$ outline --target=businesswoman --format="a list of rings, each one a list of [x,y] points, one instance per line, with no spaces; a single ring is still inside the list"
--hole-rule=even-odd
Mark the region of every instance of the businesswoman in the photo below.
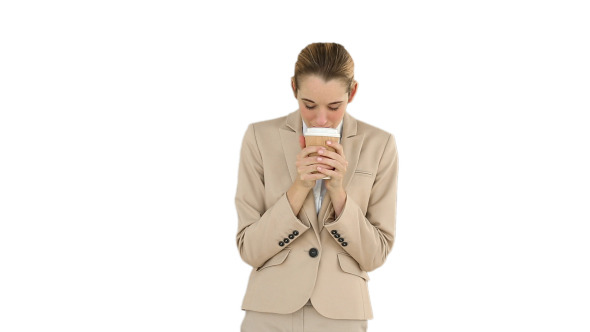
[[[237,245],[242,259],[253,267],[242,307],[246,311],[241,332],[300,331],[366,331],[368,319],[373,318],[367,285],[369,272],[383,265],[393,245],[395,236],[398,157],[395,141],[391,134],[354,118],[345,111],[356,94],[358,85],[354,78],[354,61],[342,45],[332,43],[313,43],[299,53],[291,86],[299,108],[285,117],[249,124],[243,139],[240,158],[237,191],[235,199],[238,217]],[[318,146],[305,146],[302,134],[311,127],[330,127],[338,130],[342,139],[331,142],[334,152]]]

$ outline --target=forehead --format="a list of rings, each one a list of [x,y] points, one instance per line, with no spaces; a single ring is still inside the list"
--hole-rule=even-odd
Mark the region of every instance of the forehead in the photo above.
[[[305,76],[300,80],[298,88],[302,98],[308,98],[317,102],[321,101],[315,99],[328,100],[333,101],[334,98],[341,98],[343,95],[347,95],[346,83],[341,79],[333,79],[326,81],[321,77],[314,75],[308,75],[310,76]]]

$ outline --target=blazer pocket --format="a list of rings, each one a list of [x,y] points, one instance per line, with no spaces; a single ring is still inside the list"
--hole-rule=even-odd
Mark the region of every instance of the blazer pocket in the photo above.
[[[340,253],[336,256],[338,257],[339,264],[341,268],[344,272],[358,276],[366,280],[370,280],[368,274],[360,268],[356,260],[349,255],[345,253]]]
[[[286,248],[276,254],[268,260],[261,266],[257,268],[257,272],[268,267],[270,267],[282,264],[286,259],[289,254],[291,249],[290,248]]]
[[[371,172],[357,169],[356,171],[355,169],[354,175],[358,175],[372,177],[373,175],[373,173]]]

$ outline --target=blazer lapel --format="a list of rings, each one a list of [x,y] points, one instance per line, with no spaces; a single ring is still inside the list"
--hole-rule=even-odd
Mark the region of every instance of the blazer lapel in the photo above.
[[[346,113],[344,118],[342,138],[341,144],[343,145],[344,153],[345,157],[348,162],[347,170],[343,182],[343,187],[346,191],[348,187],[355,171],[359,160],[360,154],[364,139],[364,135],[357,132],[357,120]]]
[[[356,169],[358,162],[364,138],[364,135],[357,133],[357,120],[355,119],[347,113],[344,114],[341,143],[343,147],[345,157],[348,162],[347,170],[343,180],[343,187],[346,191]],[[331,206],[331,198],[327,193],[322,203],[318,219],[321,221],[319,227],[322,228],[324,222],[334,210]]]
[[[302,134],[302,125],[300,116],[298,111],[288,114],[285,125],[279,129],[281,138],[282,145],[291,178],[294,182],[298,174],[295,163],[296,163],[296,156],[301,150],[299,143],[299,138]],[[297,122],[297,118],[299,118],[299,122]]]
[[[299,138],[302,134],[302,119],[298,110],[289,114],[286,119],[285,126],[279,129],[284,153],[292,181],[294,182],[298,174],[296,167],[296,159],[297,155],[301,150],[299,143]],[[299,215],[306,217],[314,230],[319,241],[319,233],[318,220],[315,205],[313,190],[310,190],[305,200]]]

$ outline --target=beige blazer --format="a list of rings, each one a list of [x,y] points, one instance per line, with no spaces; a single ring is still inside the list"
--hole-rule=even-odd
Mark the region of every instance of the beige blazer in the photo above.
[[[244,137],[241,150],[237,191],[235,199],[238,217],[237,245],[242,259],[253,267],[242,307],[246,310],[286,314],[299,310],[310,298],[316,310],[325,317],[336,319],[372,319],[372,312],[367,285],[369,278],[367,271],[372,271],[384,263],[393,245],[395,236],[398,157],[394,136],[345,114],[341,140],[346,158],[349,163],[344,181],[347,198],[342,214],[336,219],[329,195],[325,196],[320,210],[317,215],[312,189],[309,193],[299,214],[295,216],[285,194],[297,176],[296,155],[300,152],[299,137],[302,133],[302,120],[298,110],[288,116],[249,125]]]

